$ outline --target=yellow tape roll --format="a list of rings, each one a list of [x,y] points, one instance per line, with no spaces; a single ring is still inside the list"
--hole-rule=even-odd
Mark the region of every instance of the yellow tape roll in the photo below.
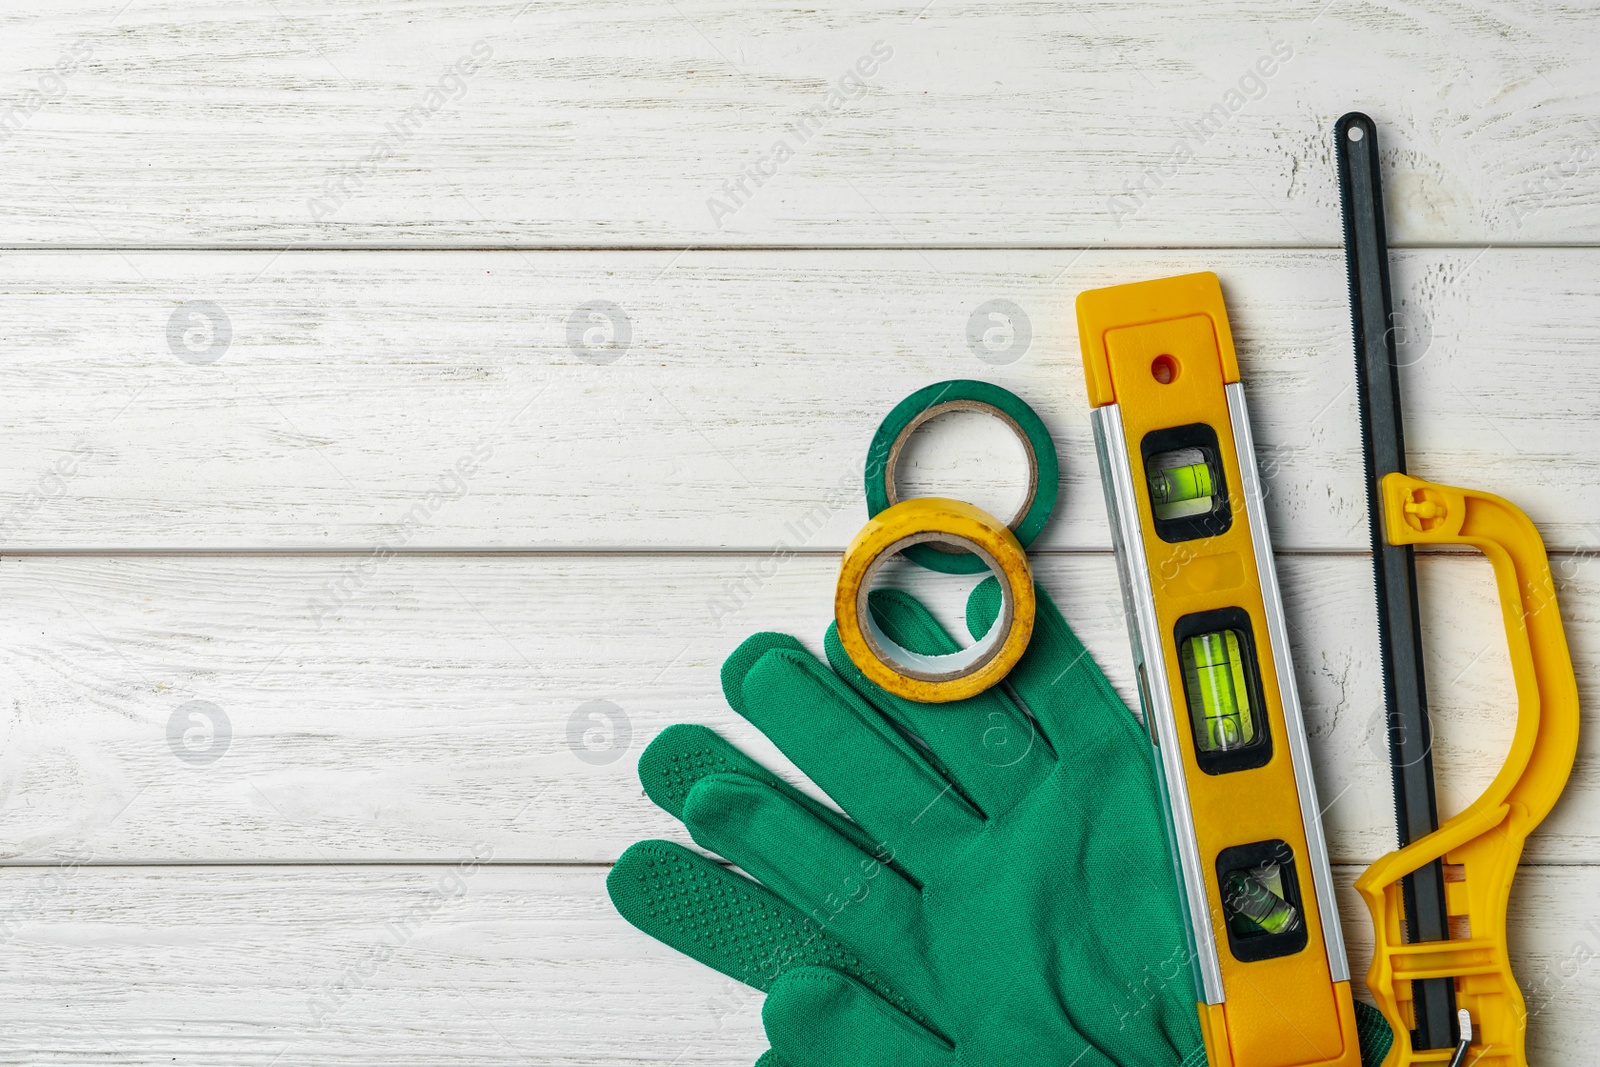
[[[1035,614],[1034,588],[1025,551],[1005,523],[977,507],[953,499],[926,497],[899,502],[870,519],[845,551],[836,588],[835,609],[840,641],[847,654],[868,679],[889,692],[918,702],[935,703],[964,699],[985,691],[1005,677],[1021,656],[1031,636]],[[1001,610],[989,632],[975,644],[954,654],[932,656],[911,652],[886,637],[869,613],[867,596],[875,573],[883,562],[909,546],[938,541],[975,553],[999,579],[1002,592]]]

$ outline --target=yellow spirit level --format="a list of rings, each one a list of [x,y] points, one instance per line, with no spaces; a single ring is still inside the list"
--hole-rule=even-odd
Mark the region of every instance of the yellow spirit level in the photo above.
[[[1145,719],[1157,751],[1171,843],[1188,926],[1199,1013],[1211,1067],[1361,1067],[1348,970],[1259,484],[1245,399],[1219,282],[1210,272],[1083,292],[1076,304],[1094,430]]]

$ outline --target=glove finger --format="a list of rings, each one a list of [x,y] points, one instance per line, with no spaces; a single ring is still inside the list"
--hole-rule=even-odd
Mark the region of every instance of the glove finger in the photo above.
[[[998,687],[950,705],[921,703],[892,695],[867,679],[846,654],[838,638],[836,625],[830,625],[824,642],[829,662],[842,678],[901,727],[924,741],[955,786],[976,808],[992,818],[1009,810],[1055,767],[1055,756],[1048,745],[1039,743],[1035,725]],[[884,634],[911,651],[932,656],[961,650],[957,642],[948,635],[924,605],[910,595],[897,590],[880,590],[869,594],[870,608]]]
[[[766,888],[682,846],[667,841],[645,840],[628,847],[607,877],[607,890],[617,911],[640,931],[733,979],[765,992],[786,968],[803,965],[825,965],[860,976],[876,988],[889,988],[837,939]]]
[[[774,1052],[780,1054],[786,1067],[880,1067],[888,1063],[901,1067],[957,1067],[956,1053],[949,1044],[846,975],[823,968],[807,966],[787,971],[773,986],[763,1007],[763,1023]]]
[[[1394,1040],[1393,1031],[1386,1019],[1372,1006],[1360,1001],[1355,1001],[1355,1012],[1363,1067],[1378,1067],[1388,1055]]]
[[[1042,589],[1038,589],[1035,631],[1027,651],[1006,680],[1017,696],[1039,720],[1041,728],[1058,752],[1066,754],[1069,774],[1063,777],[1061,798],[1071,806],[1085,835],[1084,861],[1104,873],[1097,883],[1116,887],[1140,871],[1159,880],[1152,899],[1165,900],[1172,894],[1152,748],[1148,738]],[[985,627],[999,604],[998,585],[991,580],[975,589],[968,606],[969,626],[978,631]],[[1135,839],[1154,848],[1146,863],[1133,863],[1125,843]],[[1096,827],[1119,825],[1122,841],[1097,846]]]
[[[861,827],[831,808],[796,789],[766,769],[708,727],[694,724],[676,724],[666,728],[649,745],[639,759],[639,777],[647,796],[655,803],[680,821],[684,821],[684,804],[692,787],[706,775],[722,773],[740,774],[780,792],[866,851],[874,851],[875,844]]]
[[[1030,711],[1056,753],[1070,753],[1077,762],[1101,743],[1137,744],[1142,752],[1150,745],[1138,723],[1045,591],[1036,584],[1036,609],[1034,629],[1029,646],[1005,682]],[[997,580],[992,577],[979,584],[968,599],[967,614],[968,629],[975,634],[985,634],[999,611],[1001,598]]]
[[[895,852],[896,862],[913,875],[942,859],[953,845],[967,841],[982,829],[982,817],[967,804],[921,750],[878,711],[788,635],[759,634],[745,641],[723,667],[723,686],[731,704],[770,739],[866,831],[874,842],[887,842]]]
[[[783,793],[740,775],[710,775],[695,785],[685,805],[685,822],[697,844],[721,854],[755,877],[766,887],[840,941],[876,971],[896,976],[897,987],[914,1001],[922,1000],[924,966],[914,949],[924,943],[921,892],[887,864],[890,852],[867,853]]]

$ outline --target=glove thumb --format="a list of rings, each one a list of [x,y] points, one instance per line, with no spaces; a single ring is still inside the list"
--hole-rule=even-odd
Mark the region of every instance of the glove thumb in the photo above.
[[[891,1063],[901,1067],[956,1067],[957,1059],[952,1047],[855,980],[824,967],[796,967],[785,972],[771,987],[762,1014],[768,1040],[785,1067],[878,1067]]]

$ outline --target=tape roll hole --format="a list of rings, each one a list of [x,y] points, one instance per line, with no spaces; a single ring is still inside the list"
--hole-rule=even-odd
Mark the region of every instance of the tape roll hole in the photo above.
[[[996,516],[1012,516],[1006,525],[1016,530],[1037,493],[1038,463],[1024,431],[1010,417],[993,406],[974,401],[954,401],[936,405],[908,424],[895,441],[890,457],[886,486],[890,505],[905,499],[935,496],[966,500]],[[957,551],[950,543],[931,543],[932,548],[947,552]]]
[[[928,531],[909,535],[893,543],[868,566],[856,598],[856,610],[866,642],[877,659],[905,677],[927,682],[944,682],[977,672],[999,654],[1015,618],[1015,598],[1001,567],[987,549],[967,538],[939,531]],[[903,550],[917,544],[941,545],[946,551],[973,552],[999,581],[1002,598],[1001,608],[989,630],[973,644],[956,652],[943,655],[925,655],[905,648],[886,635],[869,607],[869,594],[882,569],[900,556]]]

